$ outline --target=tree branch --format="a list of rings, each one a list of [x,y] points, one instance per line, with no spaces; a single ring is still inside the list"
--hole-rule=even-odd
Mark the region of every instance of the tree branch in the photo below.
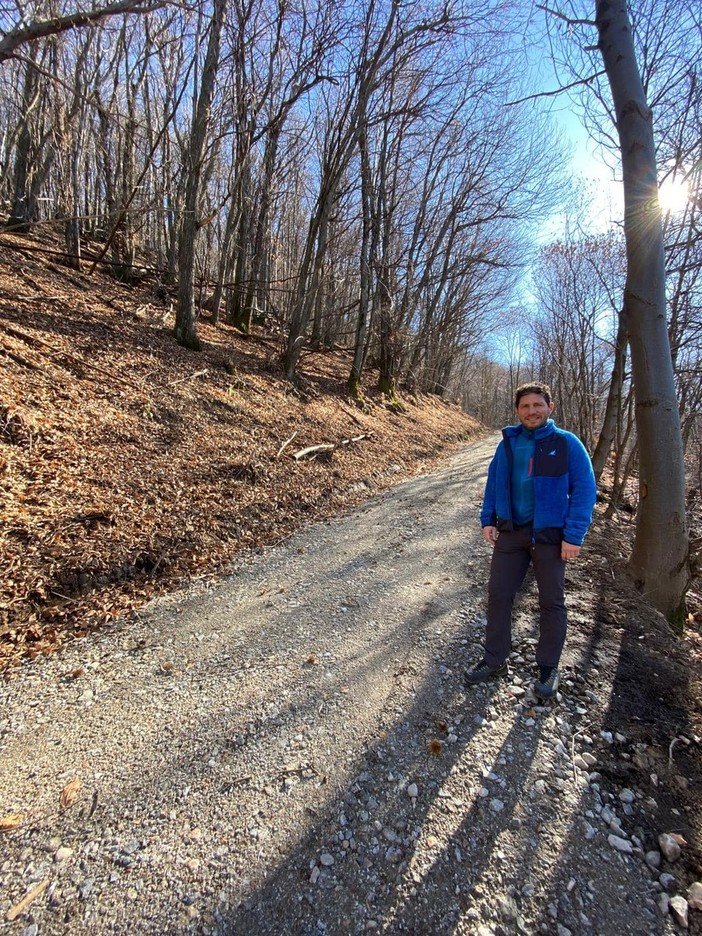
[[[536,4],[537,9],[539,9],[561,20],[572,26],[579,25],[594,27],[598,26],[597,25],[596,21],[587,19],[573,18],[569,17],[566,15],[545,5],[540,4]]]
[[[121,13],[148,13],[165,5],[165,0],[120,0],[114,3],[88,11],[78,11],[64,16],[35,21],[7,32],[0,41],[0,63],[12,58],[17,48],[26,43],[78,27],[89,25],[109,16]]]
[[[557,96],[574,88],[580,86],[587,86],[607,72],[603,69],[586,78],[580,79],[569,84],[551,91],[539,92],[514,101],[507,102],[504,106],[514,106],[528,101],[535,100],[540,98]]]

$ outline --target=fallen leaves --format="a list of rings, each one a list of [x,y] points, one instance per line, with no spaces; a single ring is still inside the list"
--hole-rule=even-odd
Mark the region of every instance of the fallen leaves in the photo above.
[[[62,790],[59,796],[59,804],[61,809],[65,810],[71,807],[76,799],[81,786],[81,782],[80,778],[73,778]]]
[[[0,818],[0,833],[5,833],[13,831],[21,826],[23,818],[24,818],[22,814],[10,814]]]
[[[373,386],[376,375],[368,373],[365,409],[350,405],[345,387],[349,361],[345,351],[312,352],[305,357],[309,392],[302,398],[271,368],[269,344],[256,334],[247,340],[203,320],[198,325],[204,349],[195,367],[191,352],[180,349],[156,318],[135,315],[154,300],[136,287],[120,296],[121,318],[100,295],[111,293],[110,281],[96,272],[90,299],[61,274],[37,262],[30,275],[46,293],[60,297],[44,309],[38,326],[23,307],[0,296],[0,329],[14,334],[12,351],[25,361],[36,345],[53,349],[36,370],[10,358],[0,370],[0,489],[5,521],[0,527],[0,665],[51,650],[131,611],[194,575],[219,574],[241,550],[259,549],[281,541],[302,524],[330,516],[398,477],[388,472],[392,465],[417,466],[422,454],[437,456],[476,432],[475,423],[458,408],[432,398],[413,400],[405,432]],[[0,244],[0,285],[8,296],[27,292],[27,274]],[[326,438],[339,439],[332,468],[316,459],[293,459],[292,440],[307,448]],[[90,380],[82,379],[71,366],[79,345],[81,370],[90,363]],[[235,406],[231,397],[232,378],[221,362],[232,361],[238,376]],[[269,586],[260,597],[278,591]]]

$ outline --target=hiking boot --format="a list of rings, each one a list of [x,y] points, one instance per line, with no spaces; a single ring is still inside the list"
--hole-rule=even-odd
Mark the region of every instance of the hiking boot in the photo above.
[[[540,673],[539,678],[534,685],[534,693],[543,699],[553,698],[557,692],[559,684],[559,675],[557,667],[540,665],[539,670]]]
[[[508,666],[506,661],[494,667],[489,666],[483,658],[473,669],[465,672],[464,676],[465,682],[469,685],[476,685],[487,681],[493,678],[497,678],[508,673]]]

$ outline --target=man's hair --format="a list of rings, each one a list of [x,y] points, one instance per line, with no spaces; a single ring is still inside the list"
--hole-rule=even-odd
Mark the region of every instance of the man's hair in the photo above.
[[[523,396],[531,394],[537,394],[543,396],[547,404],[551,404],[551,391],[549,386],[544,383],[528,383],[518,387],[515,393],[515,409],[518,408],[519,402]]]

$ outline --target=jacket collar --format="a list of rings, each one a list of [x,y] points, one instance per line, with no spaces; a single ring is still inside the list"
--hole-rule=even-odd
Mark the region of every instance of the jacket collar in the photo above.
[[[557,427],[553,419],[549,419],[545,425],[534,431],[532,435],[535,440],[540,440],[552,434]],[[508,426],[503,429],[503,436],[507,438],[514,438],[519,435],[524,431],[524,427],[520,424],[516,425]]]

